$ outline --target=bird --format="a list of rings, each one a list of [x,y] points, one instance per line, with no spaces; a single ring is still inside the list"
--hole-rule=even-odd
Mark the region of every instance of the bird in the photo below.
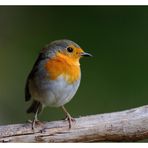
[[[81,75],[80,62],[79,63],[80,58],[85,57],[89,57],[93,56],[90,53],[84,52],[82,48],[76,43],[70,40],[66,39],[62,39],[60,40],[56,40],[51,42],[41,49],[34,65],[32,69],[27,78],[25,86],[25,101],[32,101],[32,103],[27,110],[27,113],[33,113],[34,117],[32,121],[32,129],[34,130],[36,122],[38,122],[38,115],[44,108],[45,107],[57,107],[55,108],[61,107],[65,114],[69,124],[69,128],[73,127],[72,126],[72,121],[75,121],[74,120],[64,106],[67,103],[73,98],[77,91],[80,84],[81,79]]]

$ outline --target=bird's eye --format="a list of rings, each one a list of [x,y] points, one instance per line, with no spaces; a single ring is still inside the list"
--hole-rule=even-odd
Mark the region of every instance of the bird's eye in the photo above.
[[[68,47],[67,50],[69,52],[73,52],[73,48],[72,47]]]

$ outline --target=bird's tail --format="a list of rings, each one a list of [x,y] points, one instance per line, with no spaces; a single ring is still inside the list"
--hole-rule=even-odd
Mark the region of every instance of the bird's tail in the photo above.
[[[41,103],[37,101],[33,101],[30,107],[27,109],[27,113],[36,113],[38,109],[38,113],[40,113],[42,109],[42,104]]]

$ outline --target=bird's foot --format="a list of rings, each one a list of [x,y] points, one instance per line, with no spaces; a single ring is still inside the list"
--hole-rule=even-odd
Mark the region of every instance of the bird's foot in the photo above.
[[[76,121],[75,118],[74,118],[70,116],[72,122]],[[65,121],[69,120],[68,116],[65,117],[67,118],[64,118]]]
[[[73,122],[77,121],[72,117],[71,117],[69,113],[64,120],[69,122],[69,128],[70,130],[72,126],[72,122]]]
[[[32,124],[32,130],[34,130],[36,125],[40,125],[39,126],[43,124],[41,121],[33,119],[35,120],[31,121],[33,120],[28,120],[28,122]]]

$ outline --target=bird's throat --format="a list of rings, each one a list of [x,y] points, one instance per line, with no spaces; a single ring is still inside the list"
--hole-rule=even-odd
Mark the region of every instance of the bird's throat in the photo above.
[[[45,67],[51,80],[56,80],[57,78],[58,77],[62,75],[67,83],[71,83],[70,84],[75,82],[76,81],[80,79],[81,72],[80,71],[80,66],[79,61],[74,61],[74,60],[69,58],[65,56],[57,56],[52,59],[50,59],[46,62]]]

